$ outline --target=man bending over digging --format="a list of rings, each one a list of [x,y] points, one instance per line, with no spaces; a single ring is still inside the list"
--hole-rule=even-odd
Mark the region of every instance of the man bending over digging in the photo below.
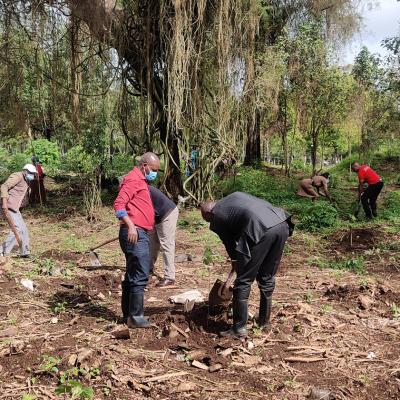
[[[291,216],[282,209],[275,207],[268,202],[241,192],[235,192],[216,202],[206,202],[201,205],[201,212],[204,219],[210,223],[210,229],[217,234],[223,242],[237,274],[233,290],[233,326],[230,330],[221,332],[221,336],[247,336],[248,300],[252,283],[256,278],[260,291],[260,301],[259,314],[256,320],[258,326],[262,328],[268,324],[271,312],[272,296],[275,286],[275,278],[280,262],[286,240],[292,234],[294,226],[290,220]]]

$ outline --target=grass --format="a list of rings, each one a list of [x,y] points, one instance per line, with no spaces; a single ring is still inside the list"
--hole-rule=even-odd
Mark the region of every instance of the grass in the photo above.
[[[398,306],[394,303],[393,303],[391,307],[392,315],[394,320],[400,320],[400,307]]]
[[[334,261],[329,261],[323,260],[318,257],[316,257],[310,262],[321,269],[332,269],[341,271],[342,270],[348,270],[357,274],[361,275],[366,273],[365,261],[363,257],[356,257]]]

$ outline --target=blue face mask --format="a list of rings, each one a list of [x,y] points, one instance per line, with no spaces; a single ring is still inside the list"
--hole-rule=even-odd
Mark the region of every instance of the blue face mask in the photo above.
[[[26,174],[26,180],[29,181],[33,181],[35,178],[36,177],[32,174]]]
[[[155,171],[149,170],[151,171],[147,174],[145,174],[145,177],[147,181],[154,181],[157,177],[157,172]]]

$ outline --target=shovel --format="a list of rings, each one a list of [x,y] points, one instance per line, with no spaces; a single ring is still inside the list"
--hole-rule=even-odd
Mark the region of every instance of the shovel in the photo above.
[[[362,207],[362,203],[361,200],[359,200],[356,207],[354,214],[354,217],[357,218],[358,218],[360,212]]]
[[[105,245],[115,241],[119,239],[119,237],[114,237],[116,238],[110,239],[108,240],[95,247],[91,248],[89,254],[89,258],[91,266],[96,267],[101,267],[101,263],[99,259],[98,254],[93,250],[95,250]]]
[[[235,278],[234,275],[234,269],[232,269],[229,274],[227,280],[224,282],[219,279],[216,280],[213,286],[210,291],[209,296],[208,302],[211,307],[225,303],[229,301],[232,297],[233,293],[231,289],[231,285],[233,284]]]

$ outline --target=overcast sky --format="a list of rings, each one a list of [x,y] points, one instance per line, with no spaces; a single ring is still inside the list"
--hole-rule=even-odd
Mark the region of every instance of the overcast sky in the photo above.
[[[386,50],[381,47],[382,40],[388,37],[397,35],[400,31],[400,1],[394,0],[381,0],[377,1],[378,5],[372,9],[370,9],[366,6],[361,7],[364,26],[360,34],[356,35],[352,44],[351,43],[343,53],[344,59],[340,64],[344,65],[353,63],[355,57],[359,52],[362,46],[366,46],[372,53],[379,53],[384,56]]]

